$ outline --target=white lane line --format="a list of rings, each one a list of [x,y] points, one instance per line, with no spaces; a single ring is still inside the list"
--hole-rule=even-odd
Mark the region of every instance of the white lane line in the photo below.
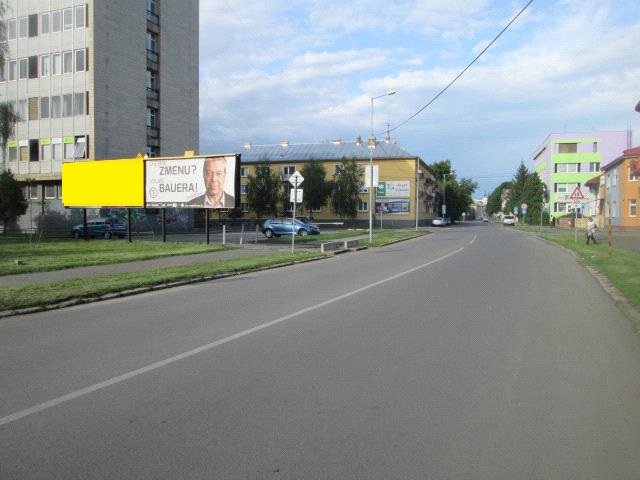
[[[342,300],[401,277],[446,259],[464,250],[464,246],[443,256],[394,275],[325,301],[297,311],[279,318],[191,350],[143,367],[81,389],[0,418],[0,427],[7,424],[89,394],[163,367],[241,338],[275,325]]]

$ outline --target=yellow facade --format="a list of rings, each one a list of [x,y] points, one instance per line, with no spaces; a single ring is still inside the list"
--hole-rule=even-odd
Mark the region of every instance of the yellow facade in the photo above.
[[[418,207],[418,220],[421,224],[433,218],[432,203],[433,176],[430,169],[421,159],[415,157],[403,159],[374,159],[373,166],[378,168],[378,180],[386,186],[400,187],[402,191],[387,192],[386,197],[377,197],[378,190],[374,188],[373,197],[378,204],[386,204],[392,209],[406,210],[406,213],[388,212],[378,213],[374,210],[377,223],[382,215],[382,221],[407,223],[416,221],[416,186],[418,189],[420,200]],[[302,171],[306,162],[302,161],[270,161],[271,170],[279,174],[283,182],[289,187],[288,176],[295,171]],[[369,201],[369,192],[365,186],[360,196],[361,204],[355,221],[368,223],[369,215],[368,205]],[[315,220],[335,221],[339,220],[336,214],[331,211],[330,201],[319,211],[310,212]],[[332,179],[337,166],[342,164],[342,161],[321,161],[326,173],[327,182]],[[256,164],[242,164],[243,170],[241,181],[241,186],[246,186],[248,182],[247,175],[255,175]],[[244,218],[253,218],[254,214],[247,209],[247,196],[243,192],[245,187],[242,187],[240,200]],[[364,182],[364,171],[369,168],[369,162],[363,159],[355,159],[362,172],[362,181]],[[298,210],[300,216],[309,213]],[[304,192],[304,182],[301,186]]]

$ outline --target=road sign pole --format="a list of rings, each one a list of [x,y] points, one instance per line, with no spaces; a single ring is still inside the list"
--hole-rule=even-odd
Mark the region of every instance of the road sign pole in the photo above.
[[[291,252],[293,255],[294,251],[295,237],[296,236],[295,227],[295,219],[296,215],[297,199],[298,177],[296,175],[295,179],[294,188],[294,205],[292,221],[292,239]]]

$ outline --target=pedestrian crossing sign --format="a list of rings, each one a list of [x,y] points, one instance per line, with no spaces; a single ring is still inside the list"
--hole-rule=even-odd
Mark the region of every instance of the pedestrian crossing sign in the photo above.
[[[584,200],[585,198],[581,190],[579,185],[577,185],[574,190],[570,197],[569,196],[570,200]]]

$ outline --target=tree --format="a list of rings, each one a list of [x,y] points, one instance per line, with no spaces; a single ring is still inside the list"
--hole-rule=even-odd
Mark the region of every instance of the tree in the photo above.
[[[487,203],[486,212],[490,215],[494,215],[502,211],[502,206],[503,192],[512,188],[511,182],[503,182],[489,195]]]
[[[0,173],[0,220],[3,224],[5,233],[7,232],[7,228],[10,223],[14,222],[17,218],[26,213],[28,207],[28,203],[23,194],[21,185],[14,177],[11,171],[8,171]]]
[[[304,190],[303,203],[308,215],[311,216],[313,211],[322,208],[326,203],[331,193],[332,185],[326,181],[326,173],[321,161],[315,160],[311,160],[305,164],[301,171],[304,181],[303,186]]]
[[[0,102],[0,147],[4,150],[7,142],[13,135],[15,124],[19,121],[19,117],[15,111],[12,104],[5,102]],[[6,8],[6,1],[0,0],[0,39],[3,39],[0,42],[0,70],[4,77],[6,58],[8,51],[6,24],[4,20],[4,16]]]
[[[272,171],[270,163],[268,159],[264,157],[257,165],[255,171],[255,176],[248,175],[247,190],[247,199],[250,210],[254,212],[257,218],[261,218],[266,213],[271,213],[277,216],[277,208],[281,187],[281,183],[278,174]]]
[[[470,206],[473,201],[472,197],[474,192],[477,187],[477,183],[470,179],[463,178],[458,182],[456,178],[456,172],[452,168],[450,159],[447,159],[430,165],[436,178],[435,183],[438,189],[436,202],[439,203],[441,212],[446,199],[447,215],[454,221],[461,217],[463,213],[468,211]]]
[[[519,212],[519,216],[522,216],[521,205],[526,203],[527,207],[527,219],[534,219],[539,220],[545,196],[545,188],[544,184],[540,179],[537,173],[533,172],[529,172],[524,163],[521,163],[511,183],[511,190],[506,203],[506,209],[510,212],[515,210]]]
[[[332,211],[342,219],[346,218],[355,219],[357,215],[358,209],[359,196],[363,183],[360,178],[360,172],[355,159],[347,160],[344,158],[342,164],[337,167],[334,177],[333,188],[331,199]]]

